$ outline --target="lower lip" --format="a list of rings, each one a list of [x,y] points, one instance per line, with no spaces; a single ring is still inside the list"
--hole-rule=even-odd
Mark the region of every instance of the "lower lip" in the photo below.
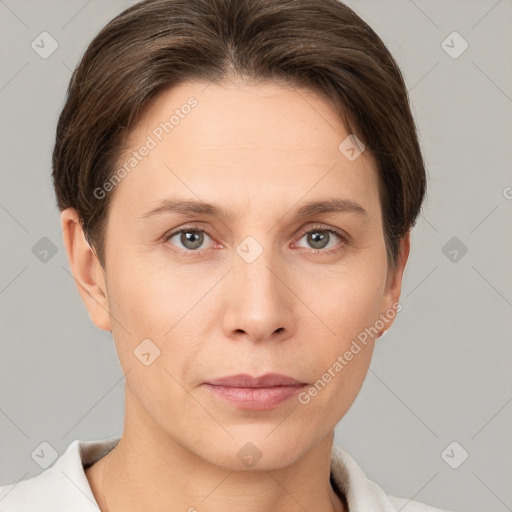
[[[306,385],[280,386],[276,386],[264,388],[250,388],[223,386],[204,384],[204,387],[214,394],[228,401],[239,408],[251,410],[264,410],[271,409],[287,401],[298,394]]]

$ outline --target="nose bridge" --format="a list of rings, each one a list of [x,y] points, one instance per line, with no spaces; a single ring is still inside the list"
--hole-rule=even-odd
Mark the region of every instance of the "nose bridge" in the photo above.
[[[234,267],[230,282],[230,288],[228,301],[229,305],[225,318],[225,326],[230,333],[243,331],[253,340],[269,338],[275,331],[284,329],[290,330],[290,305],[283,281],[285,282],[279,255],[272,249],[271,234],[267,236],[263,235],[247,236],[236,248],[236,255],[234,255]],[[260,242],[263,237],[264,241]]]
[[[279,280],[276,274],[276,269],[280,267],[279,260],[279,255],[275,253],[271,239],[271,235],[266,236],[260,235],[254,236],[250,235],[240,242],[236,249],[237,256],[235,266],[235,279],[246,289],[246,293],[255,294],[267,294],[274,295],[279,291],[276,289]]]

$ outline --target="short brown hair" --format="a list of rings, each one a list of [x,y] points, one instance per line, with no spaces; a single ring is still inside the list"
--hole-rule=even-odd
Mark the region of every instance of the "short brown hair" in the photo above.
[[[111,178],[127,137],[151,99],[159,92],[186,81],[199,80],[217,83],[226,78],[240,77],[247,81],[270,80],[314,91],[329,102],[349,131],[362,141],[374,157],[378,168],[379,190],[389,268],[396,269],[400,240],[415,223],[426,190],[426,173],[406,88],[400,69],[380,38],[356,13],[338,0],[145,0],[125,10],[106,25],[90,43],[71,78],[64,107],[59,118],[53,155],[53,181],[59,209],[75,207],[87,239],[94,248],[101,264],[105,267],[104,235],[112,193],[99,200],[93,192]]]

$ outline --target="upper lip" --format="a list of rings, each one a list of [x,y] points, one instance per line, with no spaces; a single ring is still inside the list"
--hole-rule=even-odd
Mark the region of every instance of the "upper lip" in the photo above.
[[[262,376],[256,377],[246,374],[241,374],[233,375],[211,380],[206,382],[208,384],[221,386],[238,387],[250,387],[254,388],[265,387],[282,386],[303,385],[304,383],[293,378],[280,374],[274,373],[270,373]]]

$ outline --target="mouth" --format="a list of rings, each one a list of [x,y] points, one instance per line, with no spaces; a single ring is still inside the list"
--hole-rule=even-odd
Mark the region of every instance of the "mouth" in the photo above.
[[[238,408],[249,410],[265,410],[272,409],[288,401],[299,393],[307,384],[290,377],[279,374],[269,374],[259,377],[255,377],[245,374],[240,374],[207,381],[203,385],[204,388],[215,396],[231,404]]]

